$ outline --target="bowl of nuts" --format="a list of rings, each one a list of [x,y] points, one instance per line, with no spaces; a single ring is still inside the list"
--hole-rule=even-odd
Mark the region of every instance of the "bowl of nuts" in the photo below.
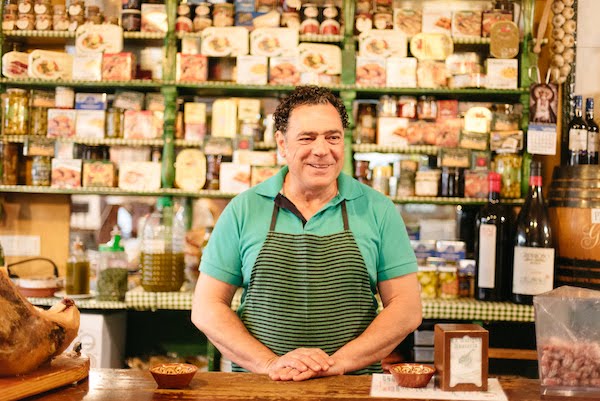
[[[414,363],[400,363],[391,366],[389,370],[398,385],[403,387],[418,388],[427,386],[435,372],[435,368],[431,366]]]
[[[165,363],[157,365],[150,368],[150,372],[158,385],[158,388],[165,389],[177,389],[187,387],[198,369],[195,365],[182,363]]]

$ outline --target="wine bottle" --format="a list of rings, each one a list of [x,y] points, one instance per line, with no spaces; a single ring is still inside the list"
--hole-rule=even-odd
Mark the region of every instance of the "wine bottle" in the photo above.
[[[547,208],[544,202],[542,190],[541,162],[532,160],[530,168],[529,191],[525,202],[520,211],[517,219],[514,249],[512,284],[512,302],[526,304],[532,304],[533,296],[553,289],[554,275],[555,249],[553,244],[552,233]]]
[[[568,144],[568,165],[574,165],[587,164],[587,136],[588,138],[587,126],[582,116],[582,96],[574,96],[575,104],[575,112],[574,116],[569,123]]]
[[[490,301],[499,301],[508,300],[510,295],[510,283],[511,273],[510,269],[512,245],[511,220],[511,212],[507,206],[500,204],[501,175],[493,172],[488,175],[489,187],[489,201],[480,211],[476,219],[475,240],[475,256],[476,264],[475,281],[476,285],[475,298],[479,300]]]
[[[592,164],[597,165],[598,163],[599,131],[599,128],[597,124],[594,120],[594,98],[586,98],[586,114],[587,136],[587,150],[588,164]]]

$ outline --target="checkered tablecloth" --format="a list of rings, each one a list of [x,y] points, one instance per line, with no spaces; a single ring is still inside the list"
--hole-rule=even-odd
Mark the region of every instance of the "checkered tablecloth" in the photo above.
[[[490,321],[507,321],[534,322],[534,311],[532,306],[515,304],[506,302],[486,302],[469,299],[445,300],[438,299],[434,300],[423,300],[423,319]],[[144,310],[191,310],[193,292],[148,292],[139,287],[127,292],[125,302],[111,302],[97,301],[93,299],[85,300],[76,300],[76,305],[81,309],[121,309]],[[58,298],[28,298],[33,305],[50,306],[57,302]],[[234,311],[240,307],[242,291],[238,290],[234,296],[231,307]],[[378,297],[379,309],[381,311],[381,303]]]

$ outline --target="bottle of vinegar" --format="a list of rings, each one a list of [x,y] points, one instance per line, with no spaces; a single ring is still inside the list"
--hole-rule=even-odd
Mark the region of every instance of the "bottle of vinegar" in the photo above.
[[[500,204],[501,175],[493,172],[488,175],[489,185],[489,202],[479,212],[476,220],[475,241],[475,258],[476,262],[475,283],[475,298],[479,300],[492,301],[508,300],[510,293],[510,269],[512,245],[511,240],[512,236],[511,227],[511,213],[509,208],[505,205]]]
[[[554,273],[555,251],[553,243],[552,234],[547,208],[544,202],[542,191],[542,170],[540,161],[532,161],[530,169],[529,191],[524,204],[517,218],[516,233],[514,244],[514,250],[512,284],[512,294],[511,298],[513,302],[524,304],[532,304],[533,296],[552,290],[554,281]]]
[[[582,116],[582,96],[575,96],[575,114],[569,123],[568,140],[568,165],[574,165],[587,164],[587,151],[588,135],[587,126]]]
[[[587,150],[588,164],[598,165],[598,163],[599,133],[599,128],[597,124],[594,120],[594,98],[586,98],[586,114],[587,136]]]

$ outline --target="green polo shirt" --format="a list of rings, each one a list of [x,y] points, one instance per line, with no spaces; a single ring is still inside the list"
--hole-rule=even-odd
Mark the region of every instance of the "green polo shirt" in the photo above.
[[[358,245],[368,271],[373,291],[375,292],[376,283],[417,271],[417,264],[404,223],[395,206],[387,197],[343,173],[338,178],[338,194],[303,225],[301,219],[286,209],[279,209],[275,231],[292,234],[304,234],[327,235],[343,231],[343,223],[340,204],[345,198],[350,228]],[[262,247],[269,229],[274,205],[274,199],[281,190],[284,178],[289,169],[285,166],[273,177],[235,197],[227,206],[219,218],[206,248],[203,252],[200,268],[201,272],[226,283],[247,288],[253,266]]]

